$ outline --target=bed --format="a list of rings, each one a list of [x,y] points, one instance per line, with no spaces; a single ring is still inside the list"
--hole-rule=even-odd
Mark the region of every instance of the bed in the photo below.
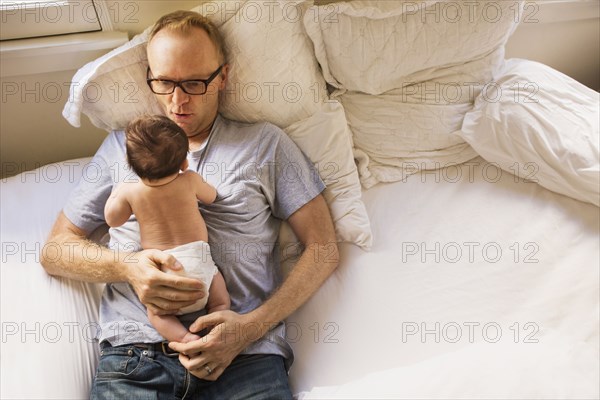
[[[315,163],[328,186],[326,196],[334,217],[341,254],[340,266],[311,300],[287,320],[288,337],[296,356],[289,375],[294,395],[299,399],[347,398],[598,398],[600,394],[599,340],[600,248],[598,93],[546,66],[524,60],[504,60],[504,45],[516,26],[511,2],[478,2],[477,7],[498,7],[507,15],[491,24],[484,18],[428,21],[444,8],[436,2],[357,2],[315,6],[308,2],[242,2],[237,14],[220,12],[219,2],[202,3],[197,9],[210,17],[233,43],[232,87],[223,102],[221,112],[237,120],[268,119],[282,127]],[[1,182],[2,304],[1,398],[86,398],[98,358],[96,321],[102,286],[50,277],[39,265],[39,254],[53,221],[79,179],[95,179],[90,157],[54,163]],[[143,91],[145,32],[102,58],[83,67],[73,79],[79,84],[63,115],[76,126],[83,112],[97,127],[116,128],[134,114],[157,107]],[[134,82],[140,90],[135,102],[114,104],[86,99],[86,88],[104,87],[112,82]],[[288,267],[296,255],[293,237],[285,226],[281,233],[282,257]],[[276,81],[290,90],[250,100],[262,83]],[[268,45],[248,39],[260,33]],[[106,232],[98,231],[94,238],[101,242]],[[294,97],[295,89],[309,96]]]

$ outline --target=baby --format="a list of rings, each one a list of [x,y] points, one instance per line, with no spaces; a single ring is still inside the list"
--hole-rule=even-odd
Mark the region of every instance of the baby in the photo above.
[[[230,301],[223,277],[213,262],[210,251],[207,228],[198,208],[198,200],[208,205],[216,199],[216,189],[204,181],[200,175],[187,169],[188,138],[183,130],[167,117],[159,116],[142,116],[132,121],[126,128],[126,150],[128,163],[140,179],[135,182],[123,182],[114,189],[105,205],[105,218],[108,225],[114,227],[124,224],[133,213],[139,222],[142,248],[147,249],[159,249],[171,254],[183,265],[184,271],[163,270],[168,273],[181,274],[203,281],[209,290],[208,295],[191,305],[180,310],[177,316],[206,308],[207,313],[229,309]],[[169,341],[186,342],[199,339],[198,335],[190,333],[174,315],[157,315],[148,310],[148,318],[158,332]]]

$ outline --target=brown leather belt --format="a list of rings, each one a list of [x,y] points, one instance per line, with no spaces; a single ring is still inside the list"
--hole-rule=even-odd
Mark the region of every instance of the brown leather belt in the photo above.
[[[162,341],[164,342],[150,343],[142,343],[132,344],[134,347],[153,351],[156,353],[162,353],[169,357],[178,357],[180,353],[173,350],[168,347],[168,341]]]

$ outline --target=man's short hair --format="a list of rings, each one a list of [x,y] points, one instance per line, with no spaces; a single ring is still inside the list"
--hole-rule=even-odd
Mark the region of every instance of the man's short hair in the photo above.
[[[154,25],[149,35],[148,44],[158,32],[165,29],[186,34],[193,28],[199,28],[205,31],[216,48],[219,60],[219,64],[223,64],[227,62],[227,50],[222,36],[216,26],[206,17],[196,12],[180,10],[162,16]]]
[[[174,122],[165,116],[155,115],[143,115],[130,122],[126,129],[126,154],[129,165],[140,178],[155,180],[163,178],[178,172],[188,153],[189,141],[184,131]]]

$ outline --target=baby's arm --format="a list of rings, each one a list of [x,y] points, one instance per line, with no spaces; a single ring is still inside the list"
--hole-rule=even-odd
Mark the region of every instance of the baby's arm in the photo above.
[[[192,185],[196,193],[196,198],[205,204],[210,204],[214,202],[217,196],[217,192],[215,188],[204,180],[202,176],[197,173],[189,170],[184,173],[189,174]]]
[[[227,310],[230,308],[230,299],[225,283],[224,279],[221,273],[217,272],[214,276],[209,289],[209,295],[206,307],[207,313],[211,313],[216,311]]]
[[[155,315],[152,311],[148,310],[147,314],[150,322],[154,327],[166,340],[184,343],[191,341],[200,339],[200,336],[194,334],[188,331],[175,315]]]
[[[112,192],[106,203],[104,212],[106,223],[111,227],[117,227],[123,225],[129,218],[133,212],[125,194],[126,190],[124,184],[119,184]]]

